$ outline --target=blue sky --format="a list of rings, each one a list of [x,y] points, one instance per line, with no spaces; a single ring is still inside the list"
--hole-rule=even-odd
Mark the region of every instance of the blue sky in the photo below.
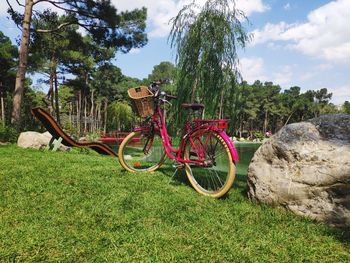
[[[236,0],[236,6],[247,14],[251,24],[246,26],[247,31],[253,33],[254,37],[252,42],[243,50],[239,51],[241,69],[244,79],[251,83],[258,79],[262,81],[272,81],[284,88],[288,88],[292,86],[300,86],[302,90],[327,88],[333,95],[332,103],[341,104],[346,100],[350,101],[350,0],[307,0]],[[149,39],[147,46],[138,50],[133,50],[127,55],[118,53],[115,60],[116,65],[120,67],[123,73],[131,77],[143,78],[150,74],[154,66],[162,61],[169,61],[174,62],[174,53],[167,42],[167,38],[170,30],[169,19],[176,15],[180,8],[192,0],[111,0],[119,10],[126,10],[144,6],[148,8],[147,30]],[[0,0],[0,30],[13,39],[21,33],[6,17],[6,1]],[[197,4],[202,5],[206,0],[196,0]],[[40,4],[39,8],[44,8],[48,5]],[[15,0],[9,1],[15,3]]]

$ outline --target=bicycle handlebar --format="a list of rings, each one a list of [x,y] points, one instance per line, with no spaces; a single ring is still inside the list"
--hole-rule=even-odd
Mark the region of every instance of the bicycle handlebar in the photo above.
[[[171,95],[170,94],[166,94],[166,97],[170,99],[177,99],[177,96]]]
[[[160,96],[161,95],[165,96],[168,99],[177,99],[177,96],[176,96],[169,94],[165,93],[164,91],[160,92],[160,85],[169,83],[169,80],[165,79],[167,80],[158,80],[151,82],[150,86],[149,86],[152,91],[156,97]]]

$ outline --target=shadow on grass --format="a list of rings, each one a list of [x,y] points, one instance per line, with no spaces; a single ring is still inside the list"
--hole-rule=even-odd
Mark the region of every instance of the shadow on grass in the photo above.
[[[158,171],[166,176],[170,179],[170,184],[173,185],[185,185],[191,187],[192,187],[190,183],[187,178],[187,176],[184,169],[177,169],[177,170],[170,164],[164,164]]]
[[[350,246],[350,227],[348,226],[346,227],[338,228],[334,228],[331,230],[331,234],[336,237],[339,241],[348,246]]]
[[[169,178],[171,186],[172,185],[184,185],[188,186],[192,188],[192,186],[189,181],[186,174],[185,169],[180,169],[176,170],[171,164],[165,164],[157,171]],[[232,188],[237,189],[239,194],[244,198],[247,198],[247,181],[246,183],[247,178],[246,174],[242,173],[238,173],[235,175],[235,179],[233,183]],[[225,199],[229,198],[229,194],[224,196],[220,199]]]

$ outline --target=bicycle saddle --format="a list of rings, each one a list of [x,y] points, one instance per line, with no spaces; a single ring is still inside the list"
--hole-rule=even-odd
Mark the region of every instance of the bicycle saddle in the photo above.
[[[181,107],[187,109],[191,109],[195,111],[196,110],[200,110],[204,109],[204,105],[202,104],[197,103],[193,103],[189,104],[185,103],[186,104],[181,104]]]

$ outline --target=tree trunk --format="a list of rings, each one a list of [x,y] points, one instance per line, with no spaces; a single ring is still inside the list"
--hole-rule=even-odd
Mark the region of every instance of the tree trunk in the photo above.
[[[193,103],[195,99],[195,94],[197,87],[197,77],[194,82],[194,84],[192,88],[191,99],[191,101],[189,102]]]
[[[87,131],[87,99],[85,95],[84,100],[84,135],[86,135]]]
[[[223,119],[223,112],[224,96],[224,90],[222,90],[220,98],[219,113],[219,119]]]
[[[288,123],[290,119],[294,113],[296,111],[293,111],[288,117],[284,125],[282,126],[286,126]]]
[[[265,135],[267,131],[268,121],[268,111],[265,111],[264,123],[263,128],[263,134]]]
[[[59,100],[58,84],[57,75],[57,66],[56,68],[57,63],[56,60],[54,65],[53,72],[54,81],[55,97],[55,102],[56,118],[59,125],[60,125],[60,117]]]
[[[91,121],[90,128],[92,130],[90,130],[93,134],[95,131],[95,125],[94,110],[94,89],[92,89],[91,92],[91,101],[90,116]]]
[[[109,100],[105,99],[104,110],[104,133],[106,133],[107,121],[107,115],[108,101]]]
[[[83,95],[84,93],[84,101],[83,99],[84,105],[84,136],[87,132],[87,95],[88,91],[89,83],[88,73],[86,71],[84,74],[85,84],[84,91]]]
[[[50,73],[49,86],[49,90],[46,97],[50,102],[49,107],[49,111],[51,115],[53,115],[54,109],[54,93],[53,95],[54,87],[54,78],[52,69],[51,68]]]
[[[81,133],[81,112],[82,106],[81,108],[82,102],[82,93],[80,89],[78,93],[77,110],[77,129],[80,137]]]
[[[98,125],[98,129],[100,132],[101,128],[101,103],[99,103],[98,106],[97,115]]]
[[[0,92],[1,104],[1,117],[3,124],[4,128],[5,126],[5,112],[4,97],[3,92]]]
[[[72,116],[73,108],[73,104],[71,101],[69,104],[69,123],[71,127],[73,127],[72,122]]]
[[[16,76],[15,90],[14,95],[13,102],[13,106],[11,118],[11,123],[19,126],[20,118],[20,112],[23,94],[24,92],[24,84],[27,65],[30,34],[30,27],[32,15],[32,9],[34,4],[34,0],[25,0],[25,11],[23,23],[21,43],[20,47],[19,56],[19,64]]]

